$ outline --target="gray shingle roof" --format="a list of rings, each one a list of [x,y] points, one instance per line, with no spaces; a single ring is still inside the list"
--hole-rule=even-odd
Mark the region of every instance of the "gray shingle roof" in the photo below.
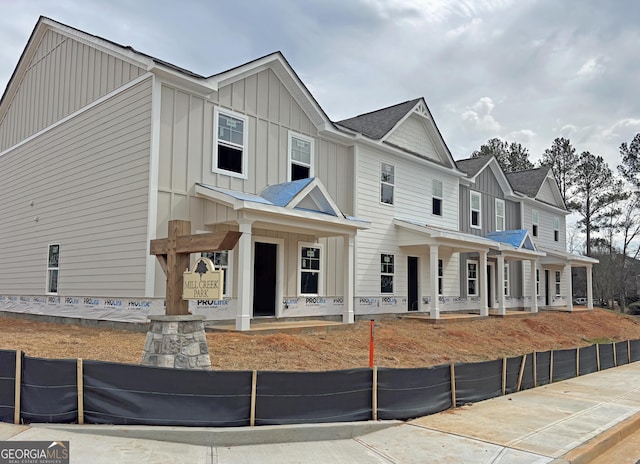
[[[543,183],[548,173],[549,167],[542,167],[538,168],[507,173],[506,172],[506,177],[514,190],[525,194],[530,197],[535,198]]]
[[[382,138],[422,99],[418,98],[385,108],[353,117],[351,118],[336,122],[336,124],[360,133],[370,138],[378,140]]]
[[[465,173],[470,177],[475,176],[489,161],[491,157],[487,156],[482,156],[474,158],[469,158],[455,161],[457,168]]]

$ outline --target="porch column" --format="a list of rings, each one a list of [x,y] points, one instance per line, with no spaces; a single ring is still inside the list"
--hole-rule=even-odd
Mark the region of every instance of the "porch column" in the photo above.
[[[529,259],[530,267],[530,276],[532,301],[530,310],[533,314],[538,312],[537,289],[537,281],[536,277],[537,263],[537,259]]]
[[[563,272],[566,285],[567,311],[573,311],[572,285],[571,272],[571,264],[566,264],[564,267],[564,272]]]
[[[353,234],[343,235],[343,242],[344,246],[343,251],[344,280],[345,284],[344,292],[343,323],[354,323],[354,290],[355,280],[354,275],[355,271],[354,266],[354,244],[355,238]]]
[[[250,329],[250,322],[252,313],[251,290],[251,270],[252,221],[244,219],[237,220],[241,234],[238,244],[238,266],[237,270],[238,288],[238,293],[236,315],[236,330],[241,331],[245,331]]]
[[[431,302],[430,307],[430,317],[434,319],[438,319],[440,315],[439,310],[438,278],[438,262],[439,256],[438,249],[438,245],[430,245],[430,283],[431,291],[430,298]]]
[[[480,259],[479,262],[480,271],[479,273],[480,283],[479,287],[480,307],[480,316],[489,316],[488,299],[488,285],[487,262],[487,251],[480,251],[479,254]]]
[[[592,265],[590,264],[586,266],[587,292],[587,309],[589,310],[593,310],[593,306],[592,283]]]
[[[498,290],[498,314],[502,316],[506,315],[505,298],[504,278],[504,274],[505,264],[504,255],[500,254],[501,255],[497,255],[497,262],[498,268],[497,270],[499,285],[496,286]]]

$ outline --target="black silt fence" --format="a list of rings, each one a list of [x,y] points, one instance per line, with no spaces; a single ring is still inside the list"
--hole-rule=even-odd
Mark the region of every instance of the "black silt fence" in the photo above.
[[[357,421],[372,419],[372,384],[372,369],[356,369],[351,370],[320,372],[257,372],[255,425],[270,425]]]
[[[21,418],[26,423],[76,423],[78,420],[77,367],[76,359],[62,360],[31,358],[24,355],[22,362],[21,407]]]
[[[443,365],[430,368],[400,369],[378,368],[377,396],[378,400],[377,407],[378,419],[384,420],[391,419],[408,419],[433,414],[448,409],[452,407],[451,375],[451,369],[449,365]]]
[[[600,370],[603,370],[615,367],[614,354],[614,349],[613,344],[598,344],[600,364]]]
[[[523,361],[523,357],[513,357],[506,360],[507,365],[506,365],[505,394],[513,393],[517,391],[518,382],[520,374],[521,366]]]
[[[84,418],[86,423],[128,425],[159,425],[225,427],[250,425],[252,372],[242,371],[237,372],[188,370],[88,361],[84,361]]]
[[[629,355],[628,342],[626,341],[614,343],[615,350],[616,356],[615,361],[616,359],[616,366],[621,366],[629,363]]]
[[[563,350],[557,350],[553,351],[553,357],[552,382],[555,382],[569,379],[577,376],[577,349],[565,349]]]
[[[15,404],[16,364],[16,352],[0,350],[0,421],[5,422],[14,422]]]
[[[521,390],[530,389],[535,387],[534,374],[534,354],[529,352],[526,356],[525,364],[522,377],[520,388]]]
[[[550,374],[551,362],[551,354],[550,350],[545,352],[535,352],[536,360],[536,386],[545,385],[550,383]]]
[[[630,352],[631,362],[633,362],[640,361],[640,340],[632,340],[628,343],[630,343]]]
[[[579,375],[584,375],[598,371],[597,354],[598,345],[590,345],[592,346],[584,347],[579,349]]]
[[[495,360],[485,362],[473,363],[455,364],[455,388],[456,406],[480,401],[498,396],[502,394],[502,360]]]

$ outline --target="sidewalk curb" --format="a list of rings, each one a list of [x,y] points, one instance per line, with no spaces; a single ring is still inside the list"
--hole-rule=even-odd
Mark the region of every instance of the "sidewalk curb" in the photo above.
[[[552,462],[578,464],[587,464],[591,462],[602,454],[614,447],[626,438],[640,429],[640,412],[626,419],[610,429],[598,435],[582,445],[565,454]]]
[[[64,425],[40,424],[32,424],[31,427],[95,435],[108,436],[136,439],[143,439],[204,446],[222,447],[264,444],[339,440],[349,439],[403,424],[402,421],[388,420],[390,421],[372,421],[318,424],[301,424],[248,427],[231,427],[225,428],[193,427],[151,426],[81,425],[74,424]]]

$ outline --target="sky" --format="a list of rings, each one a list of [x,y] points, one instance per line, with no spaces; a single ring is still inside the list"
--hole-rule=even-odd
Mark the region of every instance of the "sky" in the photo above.
[[[275,0],[183,0],[179,1],[157,0],[0,0],[0,87],[5,88],[40,14],[84,31],[117,42],[202,75],[215,74],[276,51],[281,51],[332,121],[337,121],[423,96],[455,160],[465,158],[493,136],[524,145],[534,163],[558,136],[570,139],[578,154],[584,151],[603,156],[613,170],[620,163],[619,146],[640,131],[640,60],[637,55],[640,38],[640,2],[635,0]]]

